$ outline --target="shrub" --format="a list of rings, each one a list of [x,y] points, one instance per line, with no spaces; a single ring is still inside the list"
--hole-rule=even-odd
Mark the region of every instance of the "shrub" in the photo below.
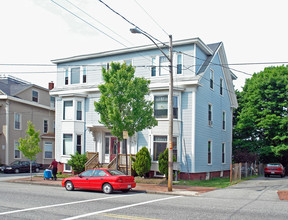
[[[151,167],[151,157],[149,152],[147,148],[146,147],[142,147],[140,151],[136,154],[136,158],[133,164],[133,168],[138,175],[141,176],[142,176],[149,172]]]
[[[68,165],[72,167],[72,168],[75,172],[80,173],[84,171],[85,171],[85,163],[87,162],[87,158],[86,154],[80,154],[77,152],[76,151],[75,155],[71,155],[71,159],[69,160],[68,161]]]
[[[168,176],[168,148],[166,148],[164,152],[159,154],[158,163],[159,167],[159,171],[161,174],[165,174],[167,180]],[[173,161],[176,162],[176,159],[174,155],[173,156]]]

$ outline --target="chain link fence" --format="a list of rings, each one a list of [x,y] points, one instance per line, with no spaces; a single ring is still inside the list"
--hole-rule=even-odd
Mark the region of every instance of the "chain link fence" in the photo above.
[[[252,163],[244,162],[246,163],[242,163],[232,164],[232,173],[230,179],[231,181],[235,181],[240,180],[243,178],[244,178],[256,175],[264,175],[264,164],[260,163]]]

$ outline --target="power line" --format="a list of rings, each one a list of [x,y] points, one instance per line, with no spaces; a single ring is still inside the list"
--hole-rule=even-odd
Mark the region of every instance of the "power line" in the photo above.
[[[63,6],[57,3],[53,0],[51,0],[52,2],[60,7],[71,14],[79,19],[93,28],[100,32],[106,36],[122,45],[122,46],[127,47],[126,45],[117,40],[111,36],[107,34],[98,28],[96,27],[92,24],[88,22],[79,16],[74,13]]]
[[[142,6],[136,1],[138,0],[134,0],[139,7],[146,13],[157,26],[168,36],[170,35],[156,22],[156,21]]]

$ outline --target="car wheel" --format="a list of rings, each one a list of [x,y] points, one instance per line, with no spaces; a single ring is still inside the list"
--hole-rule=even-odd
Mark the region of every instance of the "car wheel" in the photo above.
[[[36,168],[35,171],[37,173],[40,171],[39,168]]]
[[[73,191],[74,190],[74,186],[72,182],[71,181],[67,181],[65,184],[65,187],[67,191]]]
[[[122,189],[121,191],[124,193],[127,193],[131,190],[129,189]]]
[[[112,187],[109,183],[105,183],[102,188],[103,192],[107,194],[111,194],[113,192],[113,188]]]
[[[19,169],[15,169],[15,173],[19,173]]]
[[[264,174],[265,177],[267,177],[267,174]]]

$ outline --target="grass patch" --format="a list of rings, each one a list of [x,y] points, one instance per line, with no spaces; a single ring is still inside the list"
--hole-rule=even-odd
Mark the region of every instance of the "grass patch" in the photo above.
[[[230,178],[215,178],[208,180],[179,180],[179,182],[178,183],[174,183],[174,185],[187,185],[194,186],[209,187],[224,188],[238,183],[242,181],[249,180],[254,178],[258,176],[250,176],[252,177],[242,178],[241,180],[233,181],[234,182],[230,183]]]

